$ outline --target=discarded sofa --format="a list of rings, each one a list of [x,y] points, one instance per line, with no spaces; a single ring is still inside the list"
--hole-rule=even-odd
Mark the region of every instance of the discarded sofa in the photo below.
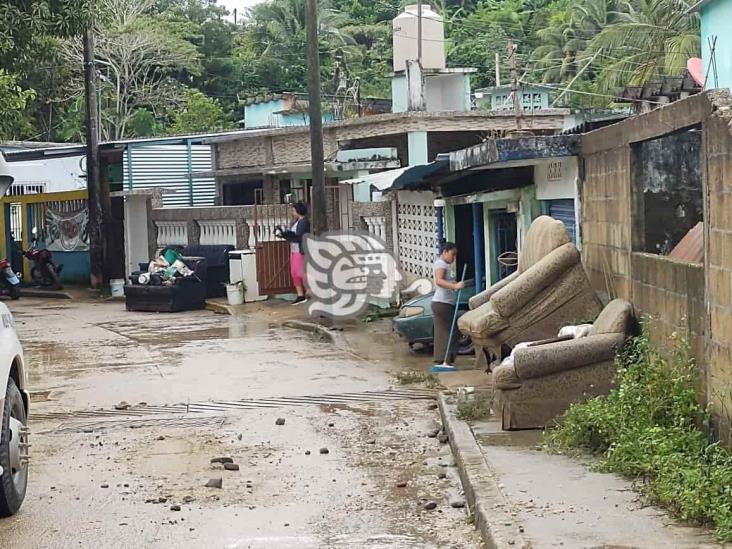
[[[160,282],[156,283],[154,279],[147,284],[134,283],[134,279],[139,277],[141,272],[133,273],[131,278],[133,283],[124,286],[126,310],[131,311],[158,312],[175,312],[202,309],[206,306],[206,259],[202,257],[183,257],[182,262],[193,271],[192,276],[176,278],[165,283]]]
[[[458,321],[459,330],[470,337],[475,344],[491,354],[494,359],[500,360],[503,345],[511,347],[522,341],[535,341],[554,337],[562,326],[591,321],[600,313],[601,303],[591,286],[581,263],[580,255],[562,222],[547,216],[541,216],[535,219],[527,232],[519,254],[517,271],[469,300],[469,310]]]
[[[200,277],[206,283],[206,294],[207,298],[224,297],[226,294],[225,284],[229,282],[230,275],[229,270],[229,252],[236,248],[231,245],[191,245],[189,246],[166,246],[163,248],[170,248],[174,249],[186,257],[202,257],[206,259],[205,268],[205,276]],[[146,263],[140,265],[141,270],[146,270]]]
[[[553,424],[553,420],[573,403],[582,401],[610,392],[616,371],[615,356],[635,328],[636,322],[631,304],[621,299],[612,300],[602,311],[586,337],[561,341],[539,342],[529,343],[526,347],[514,349],[510,360],[506,360],[492,372],[495,391],[494,409],[501,417],[503,430],[542,428]]]

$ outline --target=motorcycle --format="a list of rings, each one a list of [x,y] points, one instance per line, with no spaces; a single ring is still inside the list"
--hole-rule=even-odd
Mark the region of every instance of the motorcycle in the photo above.
[[[20,280],[16,273],[14,272],[8,259],[7,258],[0,260],[0,284],[4,293],[14,300],[17,300],[20,296]]]
[[[51,251],[47,249],[40,249],[36,247],[37,240],[36,229],[34,226],[33,231],[32,245],[30,249],[22,252],[24,257],[33,262],[30,272],[32,281],[36,284],[45,288],[58,289],[62,287],[59,280],[63,265],[56,265],[53,260],[53,256]]]

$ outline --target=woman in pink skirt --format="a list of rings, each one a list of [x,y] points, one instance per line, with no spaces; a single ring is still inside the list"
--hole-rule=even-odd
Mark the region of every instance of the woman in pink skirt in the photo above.
[[[304,285],[303,276],[305,261],[303,242],[304,235],[310,232],[310,224],[306,217],[307,213],[307,208],[304,203],[298,202],[292,206],[292,212],[294,221],[289,230],[282,231],[280,236],[290,242],[290,273],[297,293],[297,297],[292,304],[300,304],[307,301]]]

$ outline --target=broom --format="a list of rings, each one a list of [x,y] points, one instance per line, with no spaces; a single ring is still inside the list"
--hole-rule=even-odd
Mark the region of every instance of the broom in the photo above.
[[[453,335],[455,328],[459,309],[460,297],[462,290],[461,288],[457,292],[455,307],[447,346],[445,356],[442,364],[435,365],[430,369],[430,373],[452,372],[458,370],[453,366],[447,364],[452,343]],[[461,282],[464,282],[467,269],[467,264],[465,264],[462,273]]]

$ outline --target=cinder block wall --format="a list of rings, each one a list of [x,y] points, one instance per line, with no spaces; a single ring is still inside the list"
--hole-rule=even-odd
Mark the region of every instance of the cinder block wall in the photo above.
[[[631,300],[638,312],[651,318],[652,335],[656,343],[666,347],[670,336],[687,332],[693,356],[699,368],[700,398],[710,404],[724,440],[729,432],[729,417],[732,413],[732,243],[732,115],[729,92],[714,91],[704,93],[582,136],[581,162],[583,174],[581,190],[582,209],[583,261],[594,288],[605,298],[616,296]],[[638,214],[634,214],[633,187],[631,168],[631,145],[699,125],[702,129],[702,188],[704,196],[705,246],[705,264],[694,264],[676,261],[663,256],[633,250]]]
[[[732,410],[732,198],[732,114],[729,110],[730,102],[728,98],[717,98],[716,105],[727,105],[725,110],[720,109],[711,114],[703,125],[703,140],[705,149],[707,193],[705,234],[706,252],[706,308],[708,312],[706,340],[708,398],[720,420],[721,433],[729,434]]]

